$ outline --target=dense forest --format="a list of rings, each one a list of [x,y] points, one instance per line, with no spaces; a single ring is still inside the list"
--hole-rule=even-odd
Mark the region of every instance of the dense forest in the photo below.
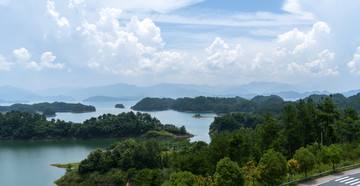
[[[286,104],[279,114],[273,114],[233,113],[216,118],[210,127],[211,143],[209,144],[200,141],[191,143],[187,141],[177,145],[161,145],[155,141],[137,142],[133,140],[129,140],[113,144],[105,152],[99,149],[90,153],[78,166],[68,167],[66,174],[55,183],[59,185],[74,184],[82,184],[89,185],[94,184],[135,185],[277,185],[295,179],[343,166],[360,162],[360,117],[357,109],[349,107],[342,109],[334,102],[332,97],[324,97],[316,103],[311,99],[301,100],[294,104]]]
[[[281,97],[274,95],[269,96],[256,96],[249,100],[240,97],[228,98],[210,97],[206,97],[202,96],[194,98],[180,98],[176,99],[166,98],[145,98],[140,101],[133,106],[132,109],[144,111],[165,110],[171,109],[176,111],[203,112],[227,113],[234,112],[250,112],[258,114],[264,114],[268,112],[274,114],[280,114],[286,105],[290,104],[295,105],[298,101],[291,102],[289,101],[284,101]],[[338,105],[339,109],[343,109],[349,106],[360,110],[360,93],[358,94],[347,98],[340,94],[334,94],[329,96],[325,95],[312,95],[304,99],[306,100],[311,99],[317,103],[323,97],[329,97]]]
[[[14,104],[10,106],[0,106],[0,112],[19,111],[27,112],[33,114],[37,112],[45,113],[47,115],[52,115],[56,112],[72,112],[76,113],[85,112],[92,112],[96,111],[95,107],[90,105],[84,105],[80,103],[71,103],[57,102],[49,103],[46,102],[42,103],[38,103],[30,105],[28,104]]]
[[[54,120],[48,121],[44,115],[36,114],[38,113],[32,114],[26,112],[16,111],[11,111],[4,114],[0,113],[0,140],[19,140],[42,139],[57,139],[72,138],[81,139],[104,138],[140,137],[140,136],[152,138],[153,137],[173,137],[181,135],[189,135],[184,126],[180,127],[170,124],[163,124],[157,119],[145,113],[136,113],[131,112],[118,114],[119,115],[105,114],[96,118],[94,117],[83,122],[83,124],[61,121],[63,120]]]

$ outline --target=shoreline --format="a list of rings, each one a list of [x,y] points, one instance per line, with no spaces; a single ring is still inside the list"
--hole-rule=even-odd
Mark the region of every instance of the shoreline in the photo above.
[[[23,140],[19,139],[0,139],[0,143],[3,142],[33,142],[50,141],[48,142],[55,141],[82,141],[101,140],[116,140],[120,139],[122,140],[134,138],[132,139],[167,139],[186,138],[191,138],[195,136],[196,135],[191,134],[179,135],[174,134],[175,137],[158,137],[148,138],[140,136],[119,137],[100,138],[81,139],[79,138],[54,138],[36,139]]]

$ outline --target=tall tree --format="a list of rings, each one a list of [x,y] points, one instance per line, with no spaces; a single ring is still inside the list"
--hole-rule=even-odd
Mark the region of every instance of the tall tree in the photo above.
[[[284,179],[287,173],[287,162],[285,158],[280,152],[276,152],[274,149],[270,149],[264,154],[260,160],[259,164],[264,167],[264,172],[262,178],[262,182],[267,185],[277,185],[283,182]]]
[[[315,105],[312,100],[313,99],[309,98],[306,103],[304,100],[300,99],[298,104],[296,105],[297,111],[297,115],[296,119],[301,127],[300,132],[303,139],[302,140],[302,146],[310,145],[311,144],[317,140],[320,135],[320,129],[316,123],[315,118],[316,114],[315,109]]]
[[[283,126],[284,128],[282,133],[284,137],[286,150],[287,152],[288,157],[292,157],[296,149],[300,148],[302,145],[303,140],[302,137],[301,132],[302,132],[301,128],[300,123],[297,119],[297,115],[296,108],[295,108],[291,105],[286,105],[282,113],[282,118]]]
[[[273,148],[277,150],[280,150],[279,137],[279,123],[272,117],[270,113],[266,113],[264,117],[263,123],[260,125],[258,125],[256,129],[259,136],[260,146],[262,150],[262,152],[264,152],[268,149]]]
[[[339,119],[340,115],[340,113],[336,108],[336,104],[332,101],[331,96],[332,98],[331,94],[330,97],[326,97],[324,100],[323,97],[319,103],[318,102],[317,109],[318,110],[317,115],[319,120],[322,124],[323,139],[323,143],[324,145],[328,145],[334,143],[336,140],[336,133],[334,124],[335,120]]]
[[[242,135],[239,132],[234,134],[233,135],[229,142],[229,146],[227,150],[230,158],[231,160],[236,162],[240,165],[245,165],[245,164],[249,159],[250,153],[249,149],[250,150],[249,144],[245,141]]]

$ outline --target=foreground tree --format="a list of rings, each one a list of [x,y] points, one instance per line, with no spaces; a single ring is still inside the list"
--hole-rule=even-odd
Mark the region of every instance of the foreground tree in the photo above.
[[[300,149],[296,150],[294,157],[295,161],[296,159],[300,165],[300,167],[301,171],[305,173],[305,177],[307,177],[307,172],[313,168],[315,163],[315,157],[307,148],[301,147]]]
[[[224,186],[232,186],[236,185],[239,186],[244,185],[244,178],[240,168],[239,167],[237,163],[230,160],[230,158],[226,157],[225,157],[218,162],[216,166],[216,171],[214,175],[214,177],[215,185]]]
[[[300,171],[300,165],[297,160],[293,159],[289,159],[287,163],[289,175],[289,181],[291,181],[291,176],[292,176],[299,171]]]
[[[244,174],[246,180],[252,182],[254,186],[255,185],[255,181],[259,181],[260,180],[264,170],[262,169],[265,169],[261,166],[256,166],[254,162],[252,161],[248,161],[250,162],[247,162],[246,166],[243,167],[242,170]]]
[[[260,165],[264,167],[264,171],[262,179],[262,182],[267,185],[277,185],[283,182],[284,179],[287,173],[287,162],[285,158],[280,152],[276,152],[274,149],[270,149],[264,154],[260,160]]]
[[[335,168],[335,164],[337,164],[341,161],[342,157],[342,149],[337,145],[333,144],[328,147],[324,147],[326,159],[327,160],[332,163],[332,166],[334,170]]]
[[[184,172],[173,173],[171,174],[170,179],[170,180],[164,183],[163,186],[181,186],[185,185],[190,186],[197,186],[198,184],[198,179],[196,175],[192,174],[193,173],[186,171],[182,171]]]

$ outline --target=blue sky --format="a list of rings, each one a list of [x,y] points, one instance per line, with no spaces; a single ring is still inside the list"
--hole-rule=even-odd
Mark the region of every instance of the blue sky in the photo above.
[[[56,87],[83,87],[105,85],[115,83],[125,83],[145,86],[161,83],[182,83],[218,85],[235,85],[258,81],[271,81],[287,83],[311,89],[334,91],[343,91],[353,89],[360,89],[360,27],[357,23],[360,16],[360,0],[271,0],[156,0],[39,0],[28,1],[12,0],[0,0],[0,85],[10,85],[35,90]]]

